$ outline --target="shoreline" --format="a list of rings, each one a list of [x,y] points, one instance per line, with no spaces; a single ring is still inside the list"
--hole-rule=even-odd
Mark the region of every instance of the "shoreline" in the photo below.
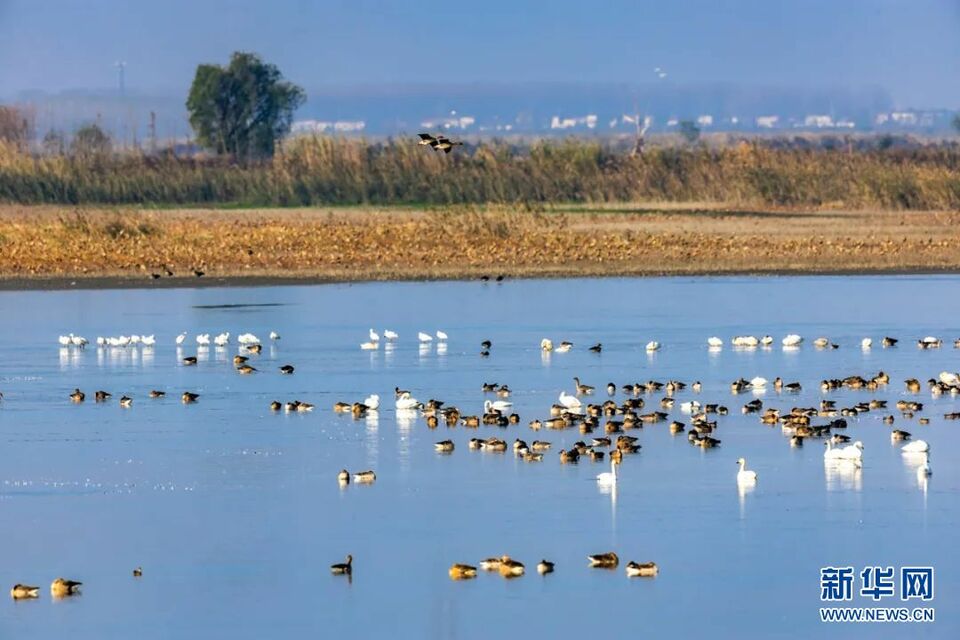
[[[275,287],[284,286],[356,285],[381,283],[474,282],[480,283],[480,276],[473,274],[443,276],[421,276],[374,278],[342,278],[306,275],[251,275],[221,276],[197,278],[177,277],[155,280],[118,276],[0,278],[0,292],[35,291],[183,289]],[[739,277],[773,278],[786,277],[840,277],[844,276],[865,277],[960,275],[960,266],[954,268],[936,269],[925,268],[911,269],[794,270],[758,271],[691,271],[677,272],[628,271],[603,273],[587,272],[550,272],[513,275],[508,272],[488,274],[492,277],[487,284],[494,286],[498,284],[493,278],[497,275],[504,275],[504,281],[525,280],[601,279],[616,278],[716,278]]]

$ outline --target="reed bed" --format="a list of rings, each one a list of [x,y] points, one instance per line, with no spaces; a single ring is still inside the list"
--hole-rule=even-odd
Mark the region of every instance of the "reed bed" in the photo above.
[[[719,148],[653,148],[637,157],[598,142],[572,140],[514,145],[496,141],[461,148],[446,156],[405,141],[373,142],[317,136],[288,139],[271,161],[243,166],[219,158],[179,158],[172,155],[121,154],[89,157],[31,155],[0,142],[0,202],[24,204],[177,205],[272,207],[343,205],[430,205],[515,203],[719,202],[742,207],[810,207],[830,209],[960,210],[960,148],[955,145],[867,150],[778,148],[758,141]]]

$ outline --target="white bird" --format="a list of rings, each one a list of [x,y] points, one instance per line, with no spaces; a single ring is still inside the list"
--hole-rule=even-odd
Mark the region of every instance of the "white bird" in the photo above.
[[[436,336],[439,341],[445,341],[448,339],[448,335],[444,332],[440,330],[436,331]]]
[[[746,463],[745,458],[741,457],[737,461],[740,468],[737,474],[737,479],[738,483],[756,483],[758,476],[755,471],[745,469],[745,465]]]
[[[735,336],[732,340],[732,345],[740,347],[754,347],[759,344],[759,340],[754,336]]]
[[[901,449],[902,452],[906,454],[917,453],[924,453],[928,452],[930,448],[928,443],[923,440],[914,440],[904,445]]]
[[[942,371],[938,377],[941,382],[946,385],[951,386],[960,385],[960,374],[956,373],[952,373],[947,371]]]
[[[841,458],[849,460],[861,460],[863,455],[863,444],[861,441],[857,441],[850,445],[839,449]]]
[[[825,337],[819,337],[813,341],[813,345],[819,348],[826,348],[829,344],[829,340]]]
[[[723,340],[716,336],[707,338],[707,343],[709,347],[715,348],[723,346]]]
[[[376,394],[372,394],[365,399],[363,403],[368,409],[373,410],[378,410],[380,403],[380,397]]]
[[[414,398],[408,393],[403,393],[400,397],[396,399],[395,405],[397,410],[409,410],[418,408],[420,405],[419,401]]]
[[[824,457],[825,461],[837,461],[843,459],[842,449],[838,448],[833,448],[831,440],[827,440],[826,444],[826,448],[824,452]]]
[[[764,346],[768,346],[772,344],[774,340],[772,336],[767,335],[763,337],[762,337],[760,341],[760,343]]]
[[[107,339],[99,335],[96,339],[96,343],[98,346],[102,346],[106,345],[107,341]]]
[[[375,342],[379,342],[380,338],[380,337],[372,328],[370,329],[369,330],[369,337],[370,341]]]
[[[61,346],[66,347],[72,345],[72,334],[70,335],[62,335],[58,337],[58,341]]]
[[[861,344],[861,348],[864,350],[869,350],[872,346],[872,339],[868,337],[862,339]]]
[[[376,350],[380,347],[378,342],[365,342],[360,344],[361,350]]]
[[[88,340],[81,336],[76,336],[71,333],[71,341],[73,345],[82,348],[88,344]]]
[[[509,410],[513,406],[512,402],[500,400],[495,401],[487,400],[484,403],[484,412],[489,413],[496,411],[501,412]]]
[[[661,347],[660,343],[656,341],[651,341],[647,343],[645,348],[647,352],[653,352],[659,350]]]
[[[418,334],[418,340],[422,343],[427,343],[432,342],[433,338],[432,336],[421,331]]]
[[[388,329],[383,331],[383,335],[386,340],[392,341],[396,340],[399,336],[396,332]]]
[[[141,343],[146,347],[151,347],[155,345],[156,341],[155,336],[153,334],[141,337]]]
[[[568,409],[578,409],[582,407],[582,401],[574,395],[568,395],[565,391],[561,391],[558,400],[560,404]]]
[[[184,332],[177,336],[177,337],[175,341],[177,345],[182,345],[185,340],[187,336],[187,332]]]
[[[140,343],[141,341],[141,336],[137,334],[132,334],[130,337],[130,344],[132,345],[136,345]]]
[[[195,337],[197,345],[210,345],[210,338],[209,334],[200,334]]]
[[[758,376],[753,378],[750,382],[751,387],[756,390],[765,389],[768,383],[768,380],[762,377]]]
[[[792,347],[799,346],[803,342],[803,338],[796,334],[789,334],[782,339],[782,345],[788,347]]]
[[[268,337],[272,340],[278,340],[281,338],[280,334],[275,331],[271,331]]]
[[[618,479],[617,469],[618,465],[615,460],[611,460],[611,471],[598,474],[596,477],[597,482],[602,485],[608,486],[616,484]]]
[[[552,340],[547,338],[542,339],[540,344],[541,350],[545,352],[549,352],[553,350],[553,345]]]
[[[573,345],[572,343],[566,341],[562,341],[554,350],[558,353],[566,353],[570,351]]]
[[[230,332],[224,332],[217,335],[214,339],[214,344],[217,346],[225,346],[229,344],[230,336]]]
[[[932,475],[932,471],[931,467],[929,463],[929,454],[924,454],[922,463],[917,469],[917,474],[918,478],[923,479]]]
[[[700,411],[702,405],[699,401],[693,400],[695,401],[690,401],[681,403],[680,408],[683,413],[689,414]]]
[[[124,347],[128,346],[130,343],[130,338],[127,336],[119,336],[117,339],[117,346]]]
[[[259,338],[255,335],[251,333],[245,333],[238,336],[237,341],[242,345],[253,345],[260,344]]]
[[[108,345],[111,347],[119,347],[123,346],[119,338],[115,337],[108,337],[106,340]]]

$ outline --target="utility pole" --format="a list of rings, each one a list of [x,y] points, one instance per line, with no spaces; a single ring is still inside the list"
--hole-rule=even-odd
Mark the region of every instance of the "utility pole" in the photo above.
[[[149,123],[150,153],[155,154],[157,149],[156,130],[156,116],[155,111],[151,110]]]
[[[120,98],[125,96],[125,68],[127,63],[124,61],[118,61],[113,64],[118,70],[118,86]]]

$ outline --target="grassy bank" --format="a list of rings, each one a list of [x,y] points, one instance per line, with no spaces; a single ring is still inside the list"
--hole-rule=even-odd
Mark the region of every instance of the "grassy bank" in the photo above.
[[[31,286],[49,279],[113,278],[122,283],[149,286],[200,283],[193,270],[204,271],[204,279],[338,281],[476,277],[484,274],[520,277],[680,274],[960,271],[960,212],[871,212],[757,211],[715,206],[648,207],[636,205],[562,207],[520,212],[505,207],[459,207],[433,211],[385,208],[222,210],[151,210],[0,206],[0,278],[9,286]]]
[[[191,159],[133,154],[110,156],[31,156],[0,145],[0,202],[27,204],[180,205],[307,206],[330,205],[432,205],[498,203],[723,202],[742,207],[802,207],[899,210],[960,210],[960,148],[953,146],[866,150],[777,148],[757,142],[716,149],[654,148],[637,157],[590,141],[540,142],[525,146],[490,143],[460,149],[449,155],[437,154],[407,141],[379,143],[321,137],[289,140],[273,161],[244,167],[217,159]]]

